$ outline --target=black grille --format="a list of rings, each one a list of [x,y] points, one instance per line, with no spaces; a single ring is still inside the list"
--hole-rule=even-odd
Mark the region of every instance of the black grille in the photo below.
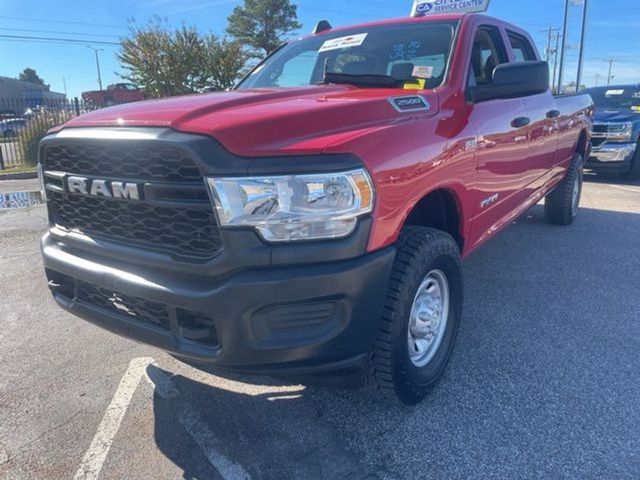
[[[608,131],[608,124],[594,124],[593,127],[593,132],[598,133],[607,133]]]
[[[594,147],[598,147],[603,144],[606,140],[606,138],[602,137],[592,137],[592,146]]]
[[[105,288],[78,280],[77,285],[78,289],[77,300],[112,312],[122,316],[129,317],[141,322],[153,324],[168,330],[171,328],[169,312],[166,306],[161,303],[146,300],[120,292]]]
[[[49,202],[55,224],[66,229],[92,236],[98,236],[123,243],[138,245],[158,249],[179,255],[204,258],[213,256],[220,248],[219,232],[213,211],[209,209],[196,209],[158,206],[140,201],[123,201],[99,197],[49,192]]]
[[[169,146],[152,146],[114,145],[107,142],[93,142],[87,145],[68,144],[46,146],[43,155],[43,162],[45,170],[51,170],[77,174],[92,175],[113,178],[132,178],[153,181],[202,181],[199,170],[186,152],[178,148]]]

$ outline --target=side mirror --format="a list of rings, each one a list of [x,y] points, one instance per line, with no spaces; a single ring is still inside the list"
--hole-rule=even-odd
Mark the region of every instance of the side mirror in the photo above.
[[[528,96],[543,93],[549,90],[550,84],[548,63],[544,61],[526,61],[501,64],[496,67],[493,74],[493,80],[491,84],[485,85],[478,85],[475,90],[475,101],[483,101],[496,99],[513,98]]]

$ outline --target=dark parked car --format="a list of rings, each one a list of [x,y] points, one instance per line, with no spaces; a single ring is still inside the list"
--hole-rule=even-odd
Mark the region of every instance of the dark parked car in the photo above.
[[[10,119],[0,120],[0,137],[11,138],[16,137],[21,130],[27,126],[27,120],[23,118],[12,118]]]
[[[640,148],[638,148],[640,137],[640,85],[598,87],[587,90],[594,100],[595,108],[592,138],[592,150],[586,166],[597,171],[606,171],[622,173],[631,179],[640,179]]]

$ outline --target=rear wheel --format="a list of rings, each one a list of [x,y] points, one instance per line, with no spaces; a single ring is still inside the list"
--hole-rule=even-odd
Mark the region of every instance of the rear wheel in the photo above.
[[[583,167],[582,156],[579,154],[575,154],[572,162],[567,172],[566,176],[545,199],[545,213],[548,221],[553,224],[560,225],[569,225],[573,223],[578,213],[583,184]]]
[[[417,404],[441,376],[450,356],[461,316],[463,295],[462,288],[462,273],[458,246],[450,235],[434,229],[414,226],[405,228],[398,242],[398,249],[388,288],[380,327],[372,356],[372,376],[376,389],[385,398],[411,405]]]

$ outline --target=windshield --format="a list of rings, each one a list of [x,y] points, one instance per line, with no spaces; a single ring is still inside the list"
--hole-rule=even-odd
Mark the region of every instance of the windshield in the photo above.
[[[617,111],[622,110],[630,110],[640,111],[640,87],[609,87],[605,88],[599,88],[589,89],[588,92],[592,97],[596,108],[601,109]]]
[[[428,88],[435,88],[443,83],[452,46],[457,22],[422,22],[413,24],[391,25],[367,28],[363,27],[310,37],[291,42],[277,51],[260,65],[238,85],[237,89],[280,87],[294,87],[328,83],[348,83],[361,86]]]

